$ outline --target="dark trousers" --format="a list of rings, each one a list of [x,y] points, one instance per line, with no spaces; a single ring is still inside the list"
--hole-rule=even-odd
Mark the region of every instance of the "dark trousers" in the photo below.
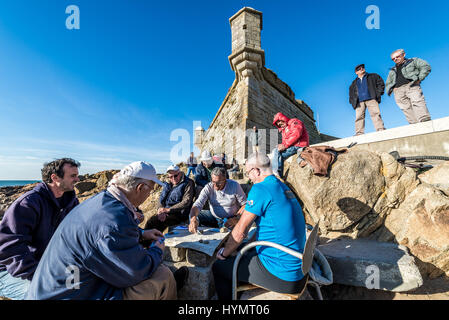
[[[175,226],[184,223],[188,222],[188,215],[182,215],[179,213],[169,213],[166,218],[163,222],[158,219],[158,215],[157,214],[152,216],[148,221],[145,226],[145,230],[154,229],[156,229],[162,232],[168,227]]]
[[[307,281],[307,276],[297,281],[286,281],[279,278],[270,273],[263,265],[259,259],[255,248],[251,249],[241,258],[237,272],[238,283],[249,283],[257,285],[269,290],[281,293],[295,294],[301,292]],[[216,260],[212,268],[218,300],[232,300],[232,273],[235,256],[222,260]]]

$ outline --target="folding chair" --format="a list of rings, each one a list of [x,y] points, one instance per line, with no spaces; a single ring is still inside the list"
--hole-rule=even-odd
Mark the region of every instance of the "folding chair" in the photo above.
[[[267,241],[257,241],[249,243],[240,250],[233,264],[232,285],[232,299],[237,301],[237,292],[249,290],[256,288],[260,288],[267,289],[253,284],[244,284],[240,286],[237,286],[238,281],[237,276],[238,265],[243,255],[250,249],[257,246],[264,246],[273,247],[287,253],[300,259],[302,259],[302,271],[305,277],[307,277],[306,284],[302,290],[302,291],[296,294],[288,294],[288,296],[298,299],[304,292],[307,285],[311,285],[316,288],[317,295],[319,300],[323,300],[319,284],[309,278],[309,272],[311,268],[313,260],[315,247],[317,242],[318,230],[318,222],[313,228],[306,241],[303,254],[281,245]]]

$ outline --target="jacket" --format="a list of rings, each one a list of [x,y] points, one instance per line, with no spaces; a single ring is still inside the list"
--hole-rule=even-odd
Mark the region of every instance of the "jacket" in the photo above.
[[[306,166],[307,162],[311,166],[315,176],[327,176],[329,167],[335,162],[338,154],[341,153],[345,153],[348,149],[343,149],[337,150],[332,147],[328,146],[317,146],[315,147],[307,147],[300,153],[300,157],[304,160],[299,164],[301,168],[302,167]]]
[[[381,96],[384,94],[385,84],[382,78],[378,74],[372,73],[367,73],[366,75],[367,79],[368,89],[371,96],[374,99],[379,103],[381,103]],[[352,83],[349,89],[349,102],[355,110],[359,103],[358,89],[357,84],[357,77]]]
[[[409,59],[406,59],[403,66],[402,71],[404,77],[412,81],[423,81],[428,75],[431,71],[431,66],[426,61],[419,58],[413,58]],[[390,96],[396,84],[397,74],[397,69],[395,65],[394,67],[390,69],[386,83],[386,91]]]
[[[273,125],[276,126],[282,135],[282,143],[284,147],[288,148],[292,146],[305,147],[309,146],[309,136],[307,131],[302,121],[298,119],[294,118],[290,119],[280,112],[275,115],[273,122]],[[276,122],[281,120],[287,123],[287,125],[285,129],[278,127]]]
[[[195,182],[197,186],[199,186],[203,187],[208,183],[211,181],[210,173],[209,172],[207,168],[201,163],[196,167],[195,178]],[[224,165],[213,162],[209,170],[211,171],[213,168],[218,167],[224,167]],[[226,177],[229,178],[227,171],[226,173]]]
[[[155,246],[145,250],[139,243],[140,231],[131,211],[107,191],[103,191],[79,205],[65,218],[56,231],[42,257],[33,279],[30,285],[25,299],[92,300],[110,300],[123,299],[123,289],[133,286],[149,278],[162,262],[162,250]]]
[[[35,188],[19,197],[6,211],[3,219],[0,224],[0,271],[6,270],[14,277],[31,280],[41,258],[50,240],[56,229],[61,222],[74,207],[79,204],[74,191],[64,193],[59,203],[50,189],[45,183],[39,183]]]
[[[189,178],[184,175],[184,177],[178,185],[174,186],[170,183],[165,183],[162,192],[160,196],[160,203],[163,208],[171,208],[170,214],[175,213],[179,213],[182,215],[188,215],[192,206],[193,200],[195,193],[195,189],[194,182]]]

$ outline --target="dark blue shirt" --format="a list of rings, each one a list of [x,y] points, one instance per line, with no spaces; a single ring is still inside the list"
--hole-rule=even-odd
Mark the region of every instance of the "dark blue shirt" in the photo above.
[[[139,245],[139,229],[133,218],[133,213],[107,191],[104,191],[85,201],[70,212],[57,229],[50,241],[38,265],[25,299],[30,300],[56,299],[61,300],[65,299],[70,300],[76,299],[83,300],[114,300],[123,298],[123,289],[133,286],[149,278],[162,262],[162,250],[156,246],[146,249]]]
[[[360,102],[369,100],[373,99],[372,98],[369,92],[367,80],[367,76],[365,75],[364,75],[361,81],[359,77],[358,77],[356,82],[357,84],[359,101]]]

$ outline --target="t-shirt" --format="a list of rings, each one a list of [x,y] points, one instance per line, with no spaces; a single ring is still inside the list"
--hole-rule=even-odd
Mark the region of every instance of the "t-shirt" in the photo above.
[[[402,71],[404,64],[400,64],[402,65],[396,65],[397,71],[397,76],[396,83],[395,87],[398,88],[411,82],[411,80],[405,78],[402,72]]]
[[[257,233],[257,241],[270,241],[287,247],[293,250],[303,253],[306,239],[305,222],[301,207],[293,192],[283,183],[273,175],[265,178],[263,182],[258,183],[253,186],[248,196],[247,204],[245,210],[256,215]],[[287,281],[296,281],[301,280],[304,276],[301,269],[302,264],[301,260],[282,251],[271,247],[261,246],[256,247],[258,256],[262,263],[269,272],[281,279]]]
[[[209,200],[211,214],[217,218],[228,218],[234,216],[238,211],[246,202],[246,195],[239,183],[231,179],[227,179],[225,187],[221,190],[215,190],[211,182],[206,185],[202,190],[198,198],[193,205],[201,210],[204,206],[207,200]]]

